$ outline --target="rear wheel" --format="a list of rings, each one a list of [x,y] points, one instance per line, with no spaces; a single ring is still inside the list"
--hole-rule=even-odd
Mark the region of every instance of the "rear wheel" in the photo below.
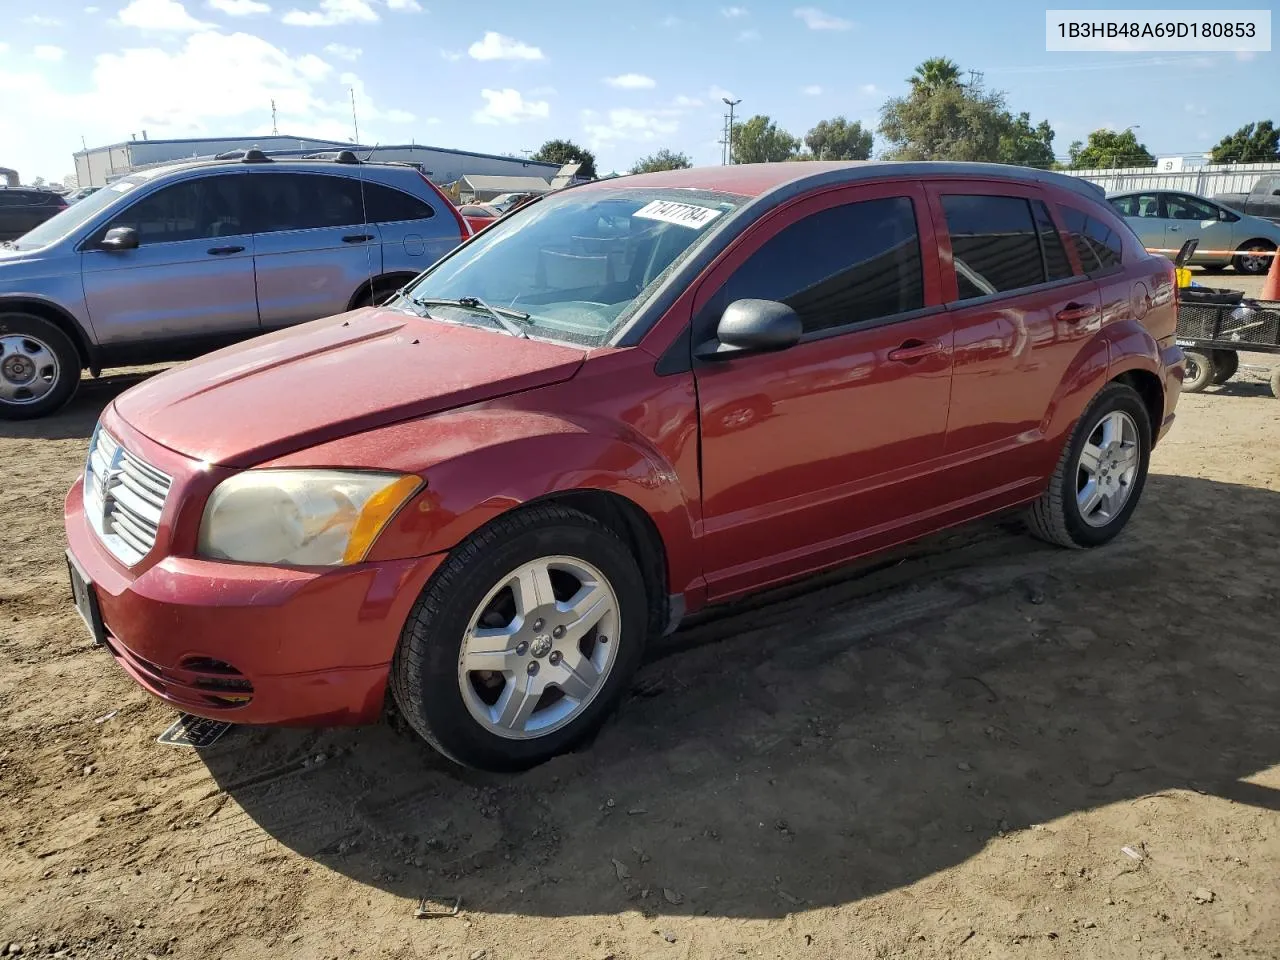
[[[1238,249],[1237,254],[1232,260],[1232,265],[1238,273],[1250,275],[1263,275],[1269,270],[1272,256],[1260,255],[1276,249],[1274,245],[1268,241],[1260,239],[1256,239],[1247,242]]]
[[[1211,354],[1205,351],[1197,350],[1185,350],[1184,354],[1185,362],[1185,373],[1180,392],[1195,393],[1201,392],[1209,386],[1213,381],[1216,371]]]
[[[1226,383],[1237,372],[1239,365],[1239,355],[1233,350],[1216,350],[1211,354],[1215,371],[1211,381],[1215,385]]]
[[[37,418],[54,412],[66,403],[74,393],[81,377],[81,363],[75,345],[61,329],[43,318],[23,313],[2,313],[0,317],[0,419],[16,420]]]
[[[1148,411],[1140,396],[1127,384],[1111,383],[1097,395],[1081,417],[1065,447],[1046,491],[1030,509],[1028,519],[1032,532],[1041,539],[1062,546],[1080,548],[1099,546],[1111,540],[1124,528],[1137,505],[1146,480],[1151,442],[1151,429]]]
[[[616,534],[585,514],[550,504],[521,510],[498,519],[456,548],[427,586],[405,625],[391,669],[392,695],[410,726],[442,753],[463,764],[491,770],[523,769],[573,748],[592,734],[615,707],[640,660],[648,621],[647,597],[639,565]]]

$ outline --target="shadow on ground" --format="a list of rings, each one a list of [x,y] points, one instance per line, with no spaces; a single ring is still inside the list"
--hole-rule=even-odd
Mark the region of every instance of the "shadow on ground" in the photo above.
[[[161,368],[151,367],[143,369],[114,373],[97,378],[85,378],[71,401],[53,415],[29,421],[0,421],[0,438],[54,440],[89,438],[104,408],[121,393],[158,372]]]
[[[1280,493],[1183,477],[1153,475],[1131,531],[1106,550],[1077,552],[1047,549],[1005,522],[980,525],[938,537],[863,568],[812,580],[684,630],[653,650],[621,712],[590,748],[518,777],[499,777],[458,770],[389,725],[345,731],[240,730],[230,734],[204,757],[218,784],[273,838],[335,871],[410,899],[435,893],[463,897],[469,910],[551,916],[611,913],[629,909],[767,919],[802,908],[851,902],[917,881],[976,854],[997,835],[1107,804],[1185,787],[1280,811],[1280,792],[1243,779],[1280,761],[1280,661],[1275,648],[1280,540]],[[206,824],[205,851],[235,850],[219,842],[217,818]]]

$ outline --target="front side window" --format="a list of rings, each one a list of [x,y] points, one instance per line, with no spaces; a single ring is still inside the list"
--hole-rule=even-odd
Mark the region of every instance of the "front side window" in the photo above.
[[[99,235],[112,228],[127,227],[137,231],[140,246],[163,243],[243,235],[249,232],[243,218],[240,187],[245,175],[229,174],[195,178],[163,187],[133,204],[111,219]]]
[[[29,250],[42,248],[84,226],[108,207],[116,204],[147,180],[146,175],[136,175],[128,179],[120,180],[104,188],[96,190],[33,229],[12,245],[18,249]]]
[[[1194,197],[1178,194],[1166,194],[1166,215],[1167,219],[1202,221],[1219,219],[1217,208],[1204,201]]]
[[[1045,282],[1046,277],[1037,225],[1034,221],[1029,201],[1023,198],[985,195],[943,195],[942,202],[951,241],[953,259],[960,301],[1031,287]]]
[[[597,187],[567,190],[495,222],[455,253],[435,265],[408,289],[401,303],[442,321],[493,325],[473,309],[429,301],[481,299],[493,307],[519,312],[530,334],[594,346],[602,344],[697,243],[715,231],[744,199],[735,195],[695,190],[651,190]]]
[[[844,204],[809,215],[777,232],[740,266],[712,299],[701,316],[717,319],[733,301],[750,298],[780,301],[798,313],[806,333],[860,324],[924,307],[921,253],[913,202],[907,197],[892,197]]]
[[[1109,201],[1114,209],[1124,217],[1160,218],[1161,214],[1158,195],[1154,194],[1135,194],[1114,198]]]

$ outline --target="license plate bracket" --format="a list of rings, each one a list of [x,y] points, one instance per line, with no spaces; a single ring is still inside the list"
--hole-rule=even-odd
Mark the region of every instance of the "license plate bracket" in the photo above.
[[[106,646],[106,629],[96,591],[92,582],[79,566],[70,551],[66,551],[66,558],[68,571],[75,607],[89,631],[95,645]]]

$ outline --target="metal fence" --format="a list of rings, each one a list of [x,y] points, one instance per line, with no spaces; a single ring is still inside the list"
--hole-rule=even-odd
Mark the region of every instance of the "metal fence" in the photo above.
[[[1262,175],[1280,174],[1280,163],[1268,163],[1209,165],[1178,172],[1162,172],[1152,167],[1082,170],[1065,171],[1072,174],[1102,186],[1109,194],[1139,190],[1178,190],[1206,196],[1227,193],[1248,193]]]

